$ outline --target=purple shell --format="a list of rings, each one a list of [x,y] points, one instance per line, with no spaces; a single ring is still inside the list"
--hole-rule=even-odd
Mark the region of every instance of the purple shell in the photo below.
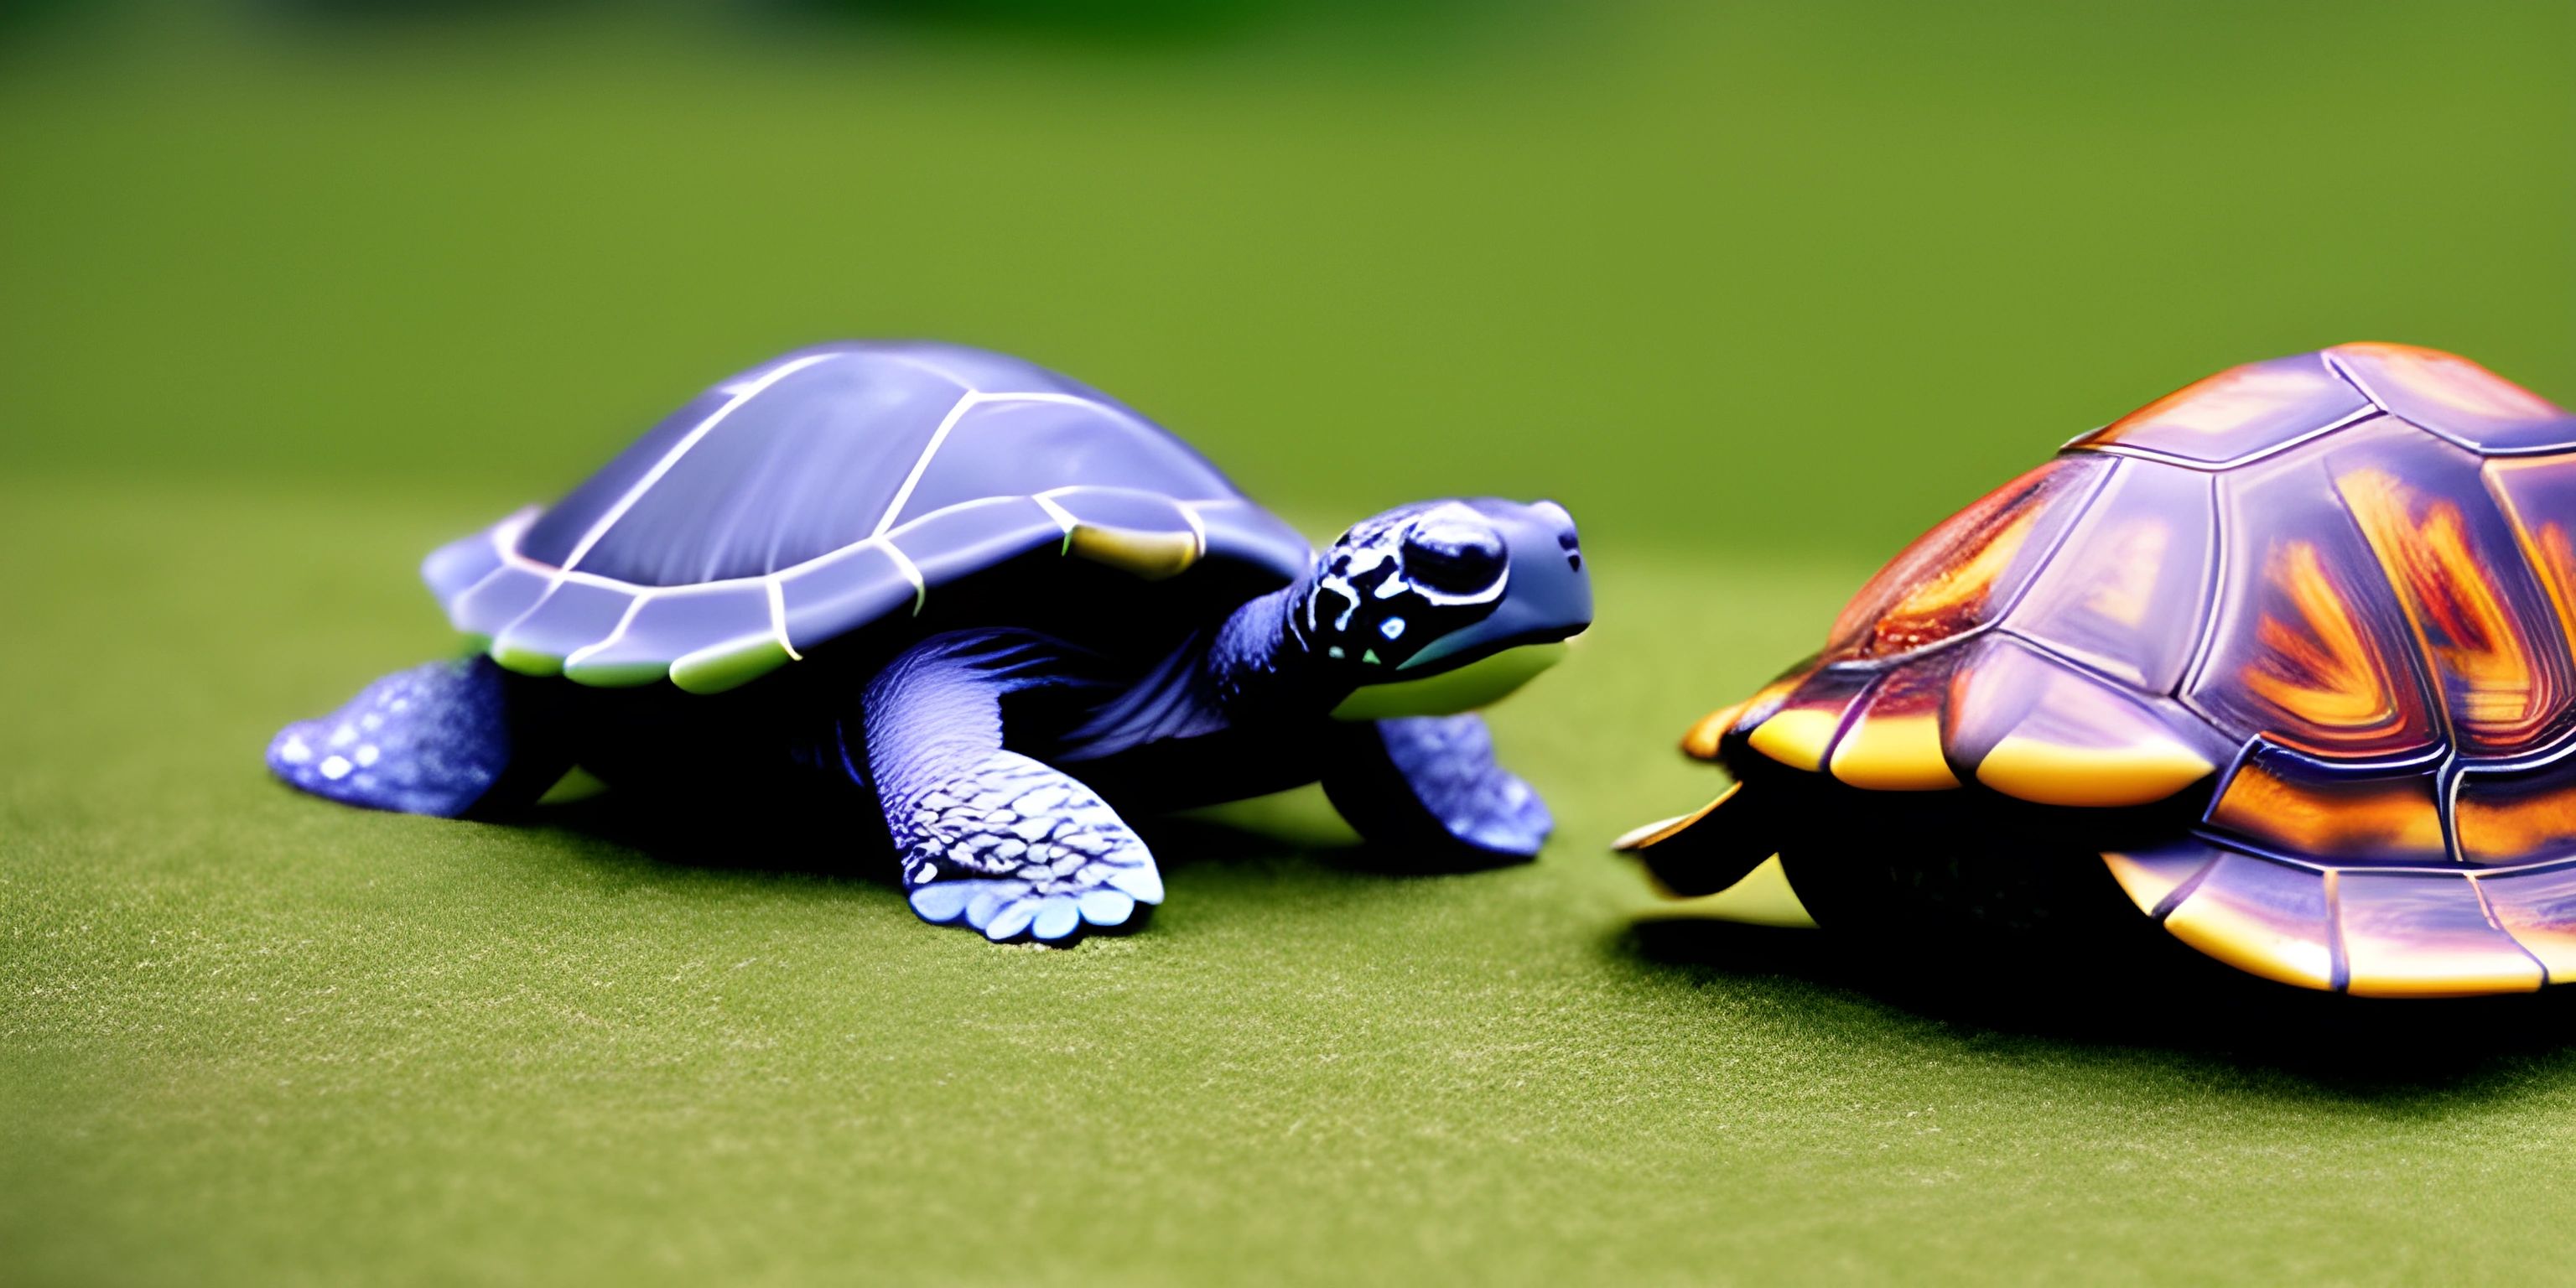
[[[488,638],[492,657],[514,670],[607,686],[672,680],[701,693],[737,686],[821,643],[890,616],[917,612],[937,589],[1048,547],[1160,577],[1210,560],[1252,572],[1254,581],[1283,586],[1305,571],[1312,554],[1302,536],[1243,496],[1214,466],[1159,426],[1097,391],[1019,359],[966,347],[922,342],[847,342],[799,350],[726,379],[676,411],[550,509],[525,511],[429,556],[422,573],[460,631]]]

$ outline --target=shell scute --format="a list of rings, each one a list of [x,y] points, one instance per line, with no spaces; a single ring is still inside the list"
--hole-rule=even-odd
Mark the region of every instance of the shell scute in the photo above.
[[[555,584],[538,602],[494,636],[488,651],[503,667],[533,675],[559,674],[565,658],[580,648],[609,636],[634,606],[636,596],[629,590],[582,582],[567,581]]]
[[[2007,617],[2004,628],[2153,694],[2173,693],[2194,654],[2208,607],[2215,522],[2213,480],[2207,475],[2143,460],[2120,461],[2096,498]]]
[[[618,510],[621,500],[643,485],[684,441],[737,400],[736,387],[747,380],[758,378],[759,369],[702,392],[662,420],[553,505],[534,515],[514,547],[528,558],[554,566],[564,566],[606,518]]]
[[[1851,786],[1872,790],[1907,791],[1947,790],[1962,785],[1949,761],[1941,724],[1947,693],[1957,661],[1968,649],[1945,649],[1892,667],[1879,676],[1832,749],[1829,768],[1834,777]]]
[[[1035,391],[1064,394],[1117,408],[1120,404],[1094,388],[1035,363],[1006,353],[939,341],[917,340],[882,340],[859,343],[829,343],[791,351],[727,384],[754,377],[771,368],[814,355],[839,355],[861,350],[872,357],[908,366],[963,393],[987,394],[1016,391]]]
[[[926,600],[925,585],[916,566],[888,545],[872,543],[851,547],[791,572],[779,580],[785,632],[799,652],[817,646],[860,624],[915,610]]]
[[[2163,919],[2166,930],[2210,956],[2258,976],[2313,989],[2330,989],[2338,984],[2334,950],[2331,903],[2324,874],[2314,870],[2235,853],[2222,853]]]
[[[507,545],[534,518],[534,511],[523,511],[493,528],[443,545],[422,561],[421,577],[442,604],[453,604],[457,598],[503,565]]]
[[[2576,980],[2576,863],[2476,876],[2476,883],[2495,922],[2544,967],[2552,981]]]
[[[506,562],[450,600],[448,606],[451,622],[461,633],[489,640],[542,601],[555,583],[542,572]]]
[[[1780,709],[1781,705],[1815,669],[1812,663],[1791,669],[1740,701],[1712,710],[1693,723],[1680,742],[1683,753],[1699,760],[1720,761],[1727,747],[1741,742],[1740,736]]]
[[[744,648],[775,639],[771,603],[765,582],[732,582],[703,590],[688,588],[645,596],[612,636],[574,652],[564,660],[564,674],[578,682],[607,687],[624,687],[655,682],[670,674],[677,661],[712,649]]]
[[[2469,864],[2489,866],[2529,863],[2576,853],[2576,756],[2562,755],[2554,761],[2532,769],[2504,772],[2470,770],[2459,777],[2452,799],[2453,824],[2460,858]]]
[[[2163,845],[2103,853],[2103,858],[2118,884],[2141,913],[2160,917],[2170,903],[2179,902],[2178,894],[2188,893],[2189,884],[2219,860],[2222,851],[2197,838],[2185,837]]]
[[[900,526],[942,509],[998,495],[1070,487],[1122,489],[1181,499],[1215,499],[1233,496],[1235,491],[1214,466],[1143,419],[1114,405],[1057,393],[978,394],[955,418],[939,451],[928,461],[892,522]],[[1017,478],[996,478],[1025,462],[1044,462],[1044,479],[1029,487]]]
[[[2379,406],[2467,448],[2486,453],[2522,453],[2576,448],[2576,416],[2465,357],[2417,346],[2374,342],[2341,345],[2325,352],[2337,368]]]
[[[1927,648],[1978,630],[2005,613],[2078,513],[2109,463],[2098,457],[2062,456],[2018,477],[1939,525],[1904,550],[1863,587],[1833,625],[1825,655],[1827,661],[1886,659]]]
[[[2576,525],[2576,453],[2549,457],[2488,460],[2482,470],[2486,488],[2510,525],[2525,560],[2540,578],[2563,639],[2576,641],[2576,534],[2571,534],[2571,525]]]
[[[2093,677],[2005,636],[1978,642],[1976,655],[1961,662],[1944,715],[1945,740],[1951,759],[1993,790],[2038,804],[2095,807],[2143,805],[2163,800],[2210,775],[2228,752],[2216,735],[2178,706]]]
[[[825,555],[870,536],[965,393],[952,382],[906,364],[829,356],[752,388],[705,421],[702,434],[621,510],[604,516],[599,536],[563,566],[644,586],[678,586],[757,576]]]
[[[2395,758],[2427,751],[2441,744],[2437,707],[2422,673],[2408,618],[2317,456],[2305,454],[2222,478],[2220,490],[2225,531],[2216,613],[2201,661],[2185,687],[2186,699],[2224,728],[2260,734],[2315,756],[2359,760]]]
[[[1310,562],[1313,553],[1306,539],[1284,521],[1246,499],[1235,497],[1220,500],[1193,502],[1187,507],[1204,535],[1205,552],[1210,559],[1263,570],[1283,584],[1295,578]]]
[[[1746,742],[1753,750],[1779,763],[1810,772],[1821,770],[1848,713],[1876,678],[1869,670],[1825,666],[1810,674],[1771,712],[1747,727]]]
[[[1685,738],[1685,750],[1710,756],[1732,745],[1794,769],[1828,772],[1846,784],[1870,790],[1923,791],[1951,789],[1972,776],[1989,788],[2039,804],[2102,806],[2145,804],[2164,799],[2210,775],[2234,750],[2220,735],[2176,703],[2136,693],[2067,665],[2005,635],[1989,635],[1953,647],[1911,656],[1890,667],[1826,666],[1801,674],[1741,706],[1712,713]]]
[[[942,508],[889,535],[888,542],[898,548],[924,581],[936,585],[1012,558],[1061,545],[1064,533],[1057,520],[1032,497],[992,497]]]
[[[2214,826],[2277,851],[2327,861],[2446,864],[2450,853],[2441,811],[2440,777],[2436,765],[2374,773],[2337,769],[2270,745],[2242,759],[2211,805],[2207,820]]]
[[[2347,992],[2357,996],[2457,996],[2535,990],[2547,980],[2539,962],[2492,922],[2476,885],[2465,873],[2351,871],[2333,875],[2333,900]]]
[[[2129,449],[2214,468],[2243,461],[2278,449],[2325,428],[2369,412],[2373,405],[2355,386],[2340,378],[2317,352],[2238,366],[2177,390],[2068,445],[2076,449]]]
[[[1155,532],[1190,532],[1192,525],[1182,506],[1168,495],[1131,488],[1089,487],[1049,493],[1049,499],[1080,524],[1105,528]]]
[[[2338,443],[2327,459],[2339,494],[2414,627],[2418,647],[2438,683],[2454,747],[2471,757],[2492,758],[2525,754],[2559,740],[2576,721],[2576,669],[2551,598],[2524,557],[2513,526],[2483,486],[2479,457],[2388,418]]]

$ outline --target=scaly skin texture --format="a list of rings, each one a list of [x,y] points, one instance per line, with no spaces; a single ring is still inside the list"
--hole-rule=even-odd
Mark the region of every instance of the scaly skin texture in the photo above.
[[[1005,745],[1001,700],[1013,692],[1048,682],[1049,657],[1006,634],[960,634],[931,638],[894,659],[868,684],[863,697],[869,763],[912,909],[932,924],[964,924],[997,941],[1023,937],[1065,943],[1086,929],[1121,927],[1163,898],[1163,886],[1151,853],[1128,825],[1087,784]],[[1176,682],[1144,685],[1104,707],[1115,715],[1077,732],[1091,754],[1114,754],[1134,742],[1203,733],[1249,720],[1317,720],[1335,693],[1315,691],[1291,618],[1307,580],[1238,607],[1193,656],[1159,669]]]
[[[1335,760],[1323,776],[1323,787],[1339,812],[1368,839],[1429,853],[1442,863],[1534,858],[1553,828],[1552,815],[1534,790],[1497,763],[1490,733],[1481,717],[1471,713],[1450,716],[1402,718],[1345,726],[1336,741]]]
[[[1150,854],[1116,813],[1082,784],[1036,760],[1008,751],[996,751],[953,779],[889,807],[889,823],[903,854],[904,878],[914,909],[927,920],[941,924],[959,918],[998,941],[1026,931],[1041,939],[1062,939],[1080,922],[1107,928],[1127,923],[1138,903],[1159,904],[1163,888]]]
[[[1308,596],[1315,575],[1311,572],[1295,584],[1247,602],[1227,617],[1211,644],[1202,671],[1215,704],[1235,723],[1251,719],[1302,694],[1311,708],[1314,704],[1308,648],[1296,625],[1294,608]]]
[[[1139,905],[1159,904],[1164,890],[1150,853],[1123,820],[1088,787],[1060,771],[1002,746],[1001,697],[1040,681],[1028,674],[1037,661],[995,636],[936,636],[893,660],[868,686],[865,697],[868,755],[911,905],[921,918],[939,925],[962,921],[997,941],[1027,935],[1046,942],[1067,939],[1084,926],[1116,927],[1131,921]]]
[[[427,663],[379,678],[330,717],[293,723],[276,734],[267,751],[267,763],[277,776],[299,789],[348,805],[451,818],[489,812],[532,801],[571,765],[540,729],[546,722],[517,709],[502,671],[485,656],[468,659]]]

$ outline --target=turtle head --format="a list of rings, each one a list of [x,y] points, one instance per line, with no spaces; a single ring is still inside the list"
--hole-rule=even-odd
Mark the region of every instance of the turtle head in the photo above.
[[[1353,526],[1320,555],[1290,622],[1312,661],[1352,689],[1332,714],[1352,720],[1455,713],[1496,701],[1563,656],[1565,640],[1590,625],[1591,591],[1573,520],[1564,508],[1548,500],[1529,504],[1484,498],[1421,503],[1386,512]]]

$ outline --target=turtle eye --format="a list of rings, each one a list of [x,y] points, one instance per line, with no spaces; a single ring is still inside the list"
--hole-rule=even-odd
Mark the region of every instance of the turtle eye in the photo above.
[[[1493,586],[1504,570],[1505,554],[1499,541],[1485,533],[1459,533],[1434,530],[1418,533],[1407,540],[1405,548],[1406,578],[1436,593],[1446,595],[1470,595]]]

